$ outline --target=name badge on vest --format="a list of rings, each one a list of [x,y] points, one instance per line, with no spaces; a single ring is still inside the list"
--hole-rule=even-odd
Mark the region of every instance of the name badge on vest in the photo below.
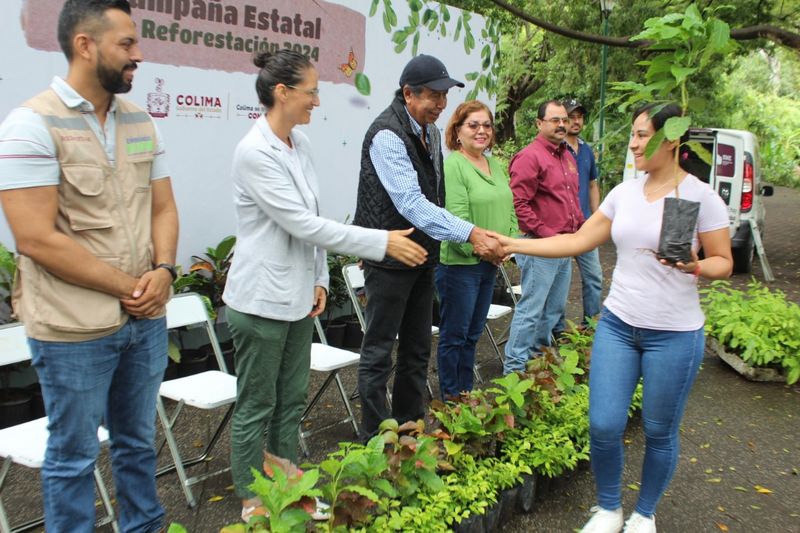
[[[152,136],[142,136],[140,137],[132,137],[126,138],[126,152],[128,156],[138,155],[145,153],[151,153],[154,148],[154,144]]]

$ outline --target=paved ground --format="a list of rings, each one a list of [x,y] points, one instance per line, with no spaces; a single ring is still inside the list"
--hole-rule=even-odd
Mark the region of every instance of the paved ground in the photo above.
[[[708,354],[691,396],[683,426],[681,459],[673,482],[656,515],[660,532],[800,532],[800,387],[746,382],[714,356]],[[768,212],[766,247],[777,281],[772,285],[783,290],[793,301],[800,301],[800,220],[800,191],[778,188],[774,197],[766,199]],[[194,487],[200,505],[189,510],[173,474],[158,479],[159,493],[170,521],[182,522],[191,533],[211,533],[236,520],[241,506],[231,490],[229,474],[220,474]],[[504,529],[508,532],[569,532],[581,527],[594,500],[592,479],[589,471],[579,471],[557,492],[545,499],[534,514],[516,517]],[[37,472],[14,467],[2,498],[13,521],[33,516],[41,509]],[[643,452],[643,439],[639,419],[633,419],[628,427],[624,506],[629,510],[635,505],[635,489]],[[205,443],[222,412],[192,414],[180,428],[181,444],[189,454]],[[311,438],[311,458],[315,462],[337,447],[337,441],[353,439],[352,428],[342,424]],[[326,395],[310,426],[344,415],[336,396]],[[224,435],[211,462],[190,469],[191,475],[228,464],[228,434]],[[482,341],[479,358],[490,361],[481,373],[490,378],[500,374],[500,365],[491,359],[488,345]],[[568,313],[573,317],[579,314],[579,283],[574,283]],[[613,248],[606,247],[600,252],[608,281],[613,263]],[[347,388],[354,388],[355,372],[349,369],[343,375]],[[744,286],[750,277],[737,275],[732,282]],[[106,456],[100,460],[106,479],[110,479]],[[160,455],[161,465],[168,462],[166,448]],[[758,493],[756,485],[770,490],[770,494]],[[762,279],[759,265],[754,270],[755,278]],[[314,377],[312,391],[321,381]],[[495,329],[502,331],[502,323]]]

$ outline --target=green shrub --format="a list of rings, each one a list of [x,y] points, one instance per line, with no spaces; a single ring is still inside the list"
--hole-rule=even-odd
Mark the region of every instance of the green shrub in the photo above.
[[[787,300],[783,292],[779,290],[772,291],[754,279],[748,285],[747,291],[736,290],[726,280],[714,281],[710,288],[702,290],[702,303],[706,316],[706,332],[738,355],[749,365],[759,367],[776,367],[784,369],[789,385],[797,382],[800,377],[800,306]]]

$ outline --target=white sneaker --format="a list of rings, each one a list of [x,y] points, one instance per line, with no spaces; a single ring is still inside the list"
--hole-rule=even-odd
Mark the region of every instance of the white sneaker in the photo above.
[[[327,521],[330,516],[330,505],[316,498],[316,510],[311,514],[311,518],[315,521]]]
[[[604,509],[598,506],[594,506],[589,510],[594,513],[592,517],[584,526],[580,531],[583,533],[618,533],[622,530],[624,518],[622,507],[612,511]]]
[[[652,518],[648,518],[635,511],[625,523],[624,533],[656,533],[656,528],[654,515]]]

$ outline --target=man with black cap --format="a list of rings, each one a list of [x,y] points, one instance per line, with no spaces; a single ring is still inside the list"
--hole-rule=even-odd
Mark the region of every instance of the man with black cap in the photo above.
[[[434,266],[438,263],[440,241],[470,242],[481,257],[492,262],[500,260],[503,254],[498,242],[481,229],[454,216],[444,209],[443,162],[439,131],[434,123],[447,105],[447,91],[454,86],[464,87],[463,83],[451,78],[442,62],[434,57],[422,54],[412,59],[404,69],[393,102],[375,120],[366,133],[362,148],[360,177],[354,223],[365,227],[390,230],[416,227],[410,237],[428,250],[428,261],[420,267],[410,268],[390,258],[380,262],[364,260],[366,303],[366,329],[362,346],[358,379],[362,408],[362,436],[366,438],[376,433],[381,421],[391,416],[401,423],[423,417],[428,360],[430,356]],[[386,386],[392,367],[391,353],[396,337],[398,344],[391,413],[386,404]]]
[[[597,181],[598,173],[594,155],[590,146],[580,136],[584,123],[586,108],[577,100],[573,98],[563,102],[567,111],[570,121],[567,127],[566,141],[568,150],[572,153],[577,162],[579,178],[579,187],[578,191],[580,207],[587,221],[600,205],[600,193]],[[597,316],[601,311],[602,271],[597,248],[584,254],[575,257],[580,272],[582,287],[583,317],[584,322],[589,318]],[[564,315],[556,328],[555,334],[562,332],[565,328]]]

